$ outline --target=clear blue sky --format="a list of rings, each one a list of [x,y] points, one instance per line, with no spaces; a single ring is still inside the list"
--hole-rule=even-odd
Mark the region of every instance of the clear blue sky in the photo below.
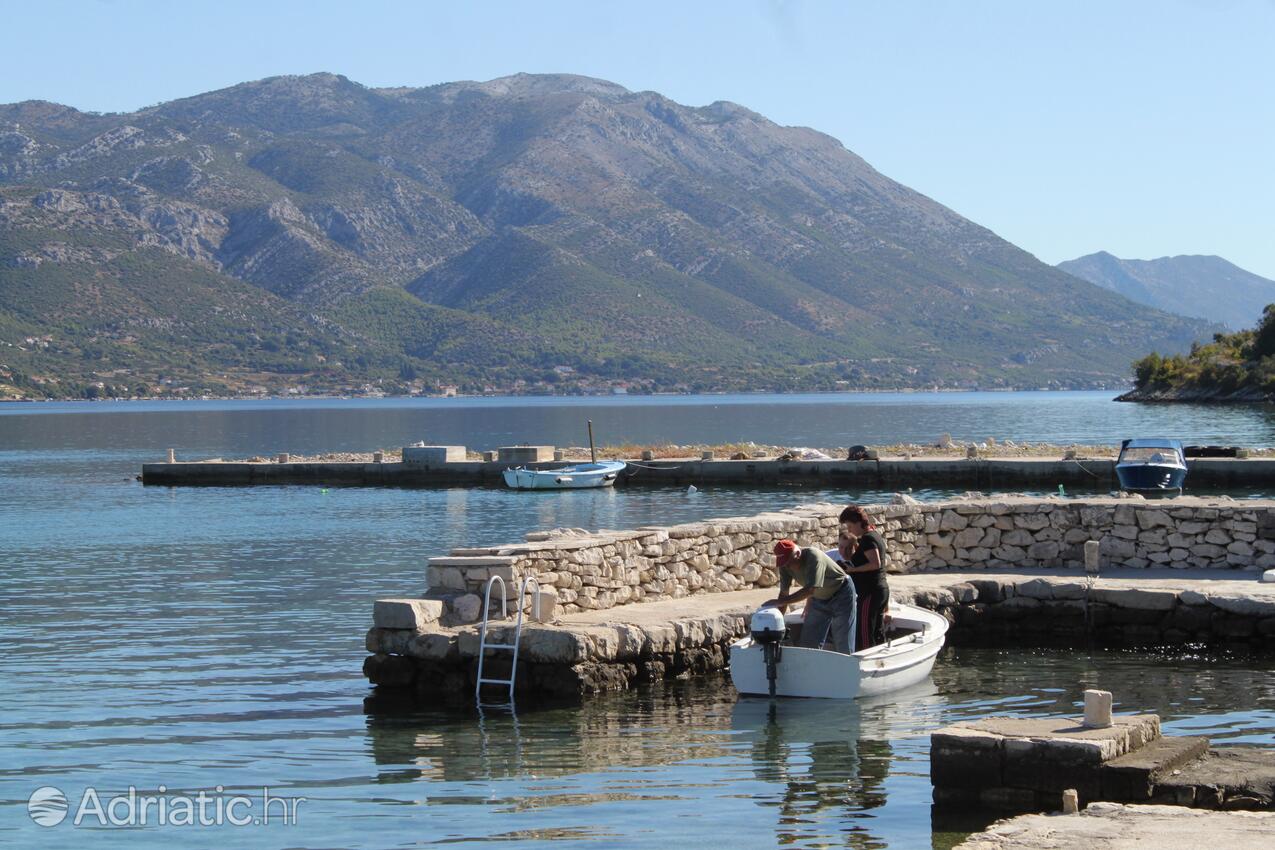
[[[938,200],[1051,263],[1099,250],[1141,259],[1184,253],[1218,254],[1265,277],[1275,278],[1275,0],[1027,0],[939,2],[787,2],[783,0],[590,2],[293,2],[224,0],[209,4],[116,0],[0,0],[0,103],[42,98],[93,111],[123,111],[271,75],[333,71],[370,86],[421,86],[461,79],[483,80],[518,72],[569,72],[599,77],[696,106],[731,99],[784,124],[809,126],[833,135],[884,173]]]

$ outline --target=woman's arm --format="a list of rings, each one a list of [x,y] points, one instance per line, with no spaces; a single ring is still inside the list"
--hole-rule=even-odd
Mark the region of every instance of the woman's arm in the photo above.
[[[866,564],[856,567],[852,566],[847,562],[843,568],[845,571],[853,573],[861,573],[879,571],[881,568],[881,554],[879,549],[873,547],[861,551],[866,559]]]

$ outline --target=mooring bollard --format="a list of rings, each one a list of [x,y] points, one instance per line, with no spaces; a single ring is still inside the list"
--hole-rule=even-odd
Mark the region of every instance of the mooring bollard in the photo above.
[[[1084,716],[1083,725],[1092,728],[1107,728],[1113,725],[1112,707],[1113,701],[1111,692],[1087,688],[1084,692]]]
[[[1087,573],[1095,573],[1099,572],[1100,542],[1095,540],[1085,541],[1084,548],[1084,565]]]
[[[654,459],[654,455],[653,451],[648,449],[649,450],[642,450],[641,455],[641,459],[644,461],[650,461]]]
[[[171,448],[167,450],[167,463],[171,464],[176,462],[175,457],[175,450]]]
[[[967,447],[966,452],[966,459],[978,459],[978,448],[972,445]]]
[[[497,451],[485,451],[481,453],[482,460],[485,462],[495,462],[497,458]]]
[[[553,453],[553,458],[555,462],[561,461],[565,460],[565,451],[560,449],[555,449]]]
[[[709,450],[701,452],[701,461],[710,461],[715,459],[715,454],[713,450]]]
[[[277,457],[277,462],[281,464],[286,464],[290,462],[290,457],[289,453],[285,452],[280,452]]]
[[[379,464],[384,463],[384,453],[381,451],[377,451],[373,453],[373,462]]]

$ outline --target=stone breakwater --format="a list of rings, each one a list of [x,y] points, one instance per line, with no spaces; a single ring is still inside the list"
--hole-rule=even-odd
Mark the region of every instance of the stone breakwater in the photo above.
[[[1082,568],[1086,541],[1098,541],[1102,568],[1243,570],[1275,568],[1275,502],[1188,498],[1149,502],[1138,499],[1105,498],[1084,500],[1009,498],[920,503],[900,497],[901,504],[866,506],[888,542],[890,572]],[[453,550],[449,556],[430,559],[427,569],[428,597],[440,603],[435,619],[448,627],[474,622],[482,615],[480,594],[490,576],[499,576],[514,587],[525,577],[536,577],[547,617],[639,603],[778,585],[771,548],[777,539],[794,538],[804,545],[833,546],[842,505],[816,504],[750,517],[724,518],[671,526],[591,533],[570,529],[533,533],[524,542]]]
[[[1204,644],[1275,652],[1275,584],[1259,582],[1252,573],[1191,570],[1108,570],[1092,580],[1073,572],[1033,570],[1016,573],[915,574],[891,580],[893,599],[939,612],[952,623],[948,641],[960,644],[1028,643],[1034,645],[1076,646],[1155,647]]]
[[[952,622],[951,641],[1153,646],[1196,642],[1238,644],[1275,651],[1275,584],[1259,582],[1257,572],[1275,562],[1275,502],[1183,499],[1158,502],[1124,499],[1076,500],[982,499],[869,506],[889,543],[892,597],[937,611]],[[483,586],[497,575],[515,591],[523,579],[534,577],[542,588],[525,600],[527,614],[517,679],[522,691],[564,697],[626,687],[634,682],[724,669],[730,642],[745,633],[749,613],[775,593],[772,542],[788,536],[808,545],[831,546],[840,505],[818,504],[756,516],[614,532],[560,530],[530,534],[527,541],[503,546],[458,549],[428,563],[428,590],[420,597],[377,601],[364,671],[374,685],[412,688],[427,701],[468,697],[474,684]],[[1097,541],[1102,575],[1094,579],[1083,571],[1084,543]],[[492,641],[510,641],[510,620],[494,621]],[[508,675],[507,656],[492,656],[489,677]]]
[[[1197,643],[1275,652],[1275,584],[1259,582],[1252,573],[1190,570],[1121,570],[1088,579],[1072,570],[1030,570],[1018,572],[915,573],[891,577],[892,600],[935,610],[953,624],[947,636],[951,643],[1144,647]],[[627,687],[635,683],[722,670],[727,666],[729,643],[747,633],[748,615],[774,594],[773,589],[757,589],[569,614],[552,623],[525,624],[517,676],[518,694],[568,698]],[[411,690],[422,703],[472,700],[479,644],[476,626],[443,627],[437,619],[439,608],[424,600],[378,600],[367,639],[364,671],[373,685]],[[489,656],[486,669],[493,676],[508,676],[508,654]],[[505,620],[490,627],[494,643],[512,639],[511,625]]]
[[[616,480],[617,487],[714,486],[787,487],[804,486],[839,487],[847,490],[962,489],[985,491],[1054,490],[1061,484],[1071,491],[1113,490],[1119,488],[1113,457],[1083,457],[1055,459],[1040,457],[902,457],[858,461],[785,459],[772,457],[735,460],[704,458],[636,460]],[[145,463],[142,467],[142,482],[152,486],[217,486],[288,485],[425,487],[436,486],[503,486],[502,471],[525,460],[464,461],[464,447],[450,447],[458,450],[459,459],[397,462],[383,454],[380,462],[298,461],[281,454],[276,462],[206,461]],[[1190,488],[1265,489],[1275,484],[1275,457],[1188,459]],[[526,460],[528,467],[551,470],[567,463]]]

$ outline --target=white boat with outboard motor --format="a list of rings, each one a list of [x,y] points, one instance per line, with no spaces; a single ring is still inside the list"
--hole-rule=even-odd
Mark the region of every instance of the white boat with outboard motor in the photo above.
[[[783,613],[773,606],[762,607],[751,615],[750,634],[730,646],[730,676],[740,694],[771,696],[840,699],[873,696],[901,689],[927,679],[944,644],[949,622],[936,612],[892,601],[889,608],[891,618],[886,642],[848,655],[830,650],[801,647],[786,642],[802,623],[802,612]]]

